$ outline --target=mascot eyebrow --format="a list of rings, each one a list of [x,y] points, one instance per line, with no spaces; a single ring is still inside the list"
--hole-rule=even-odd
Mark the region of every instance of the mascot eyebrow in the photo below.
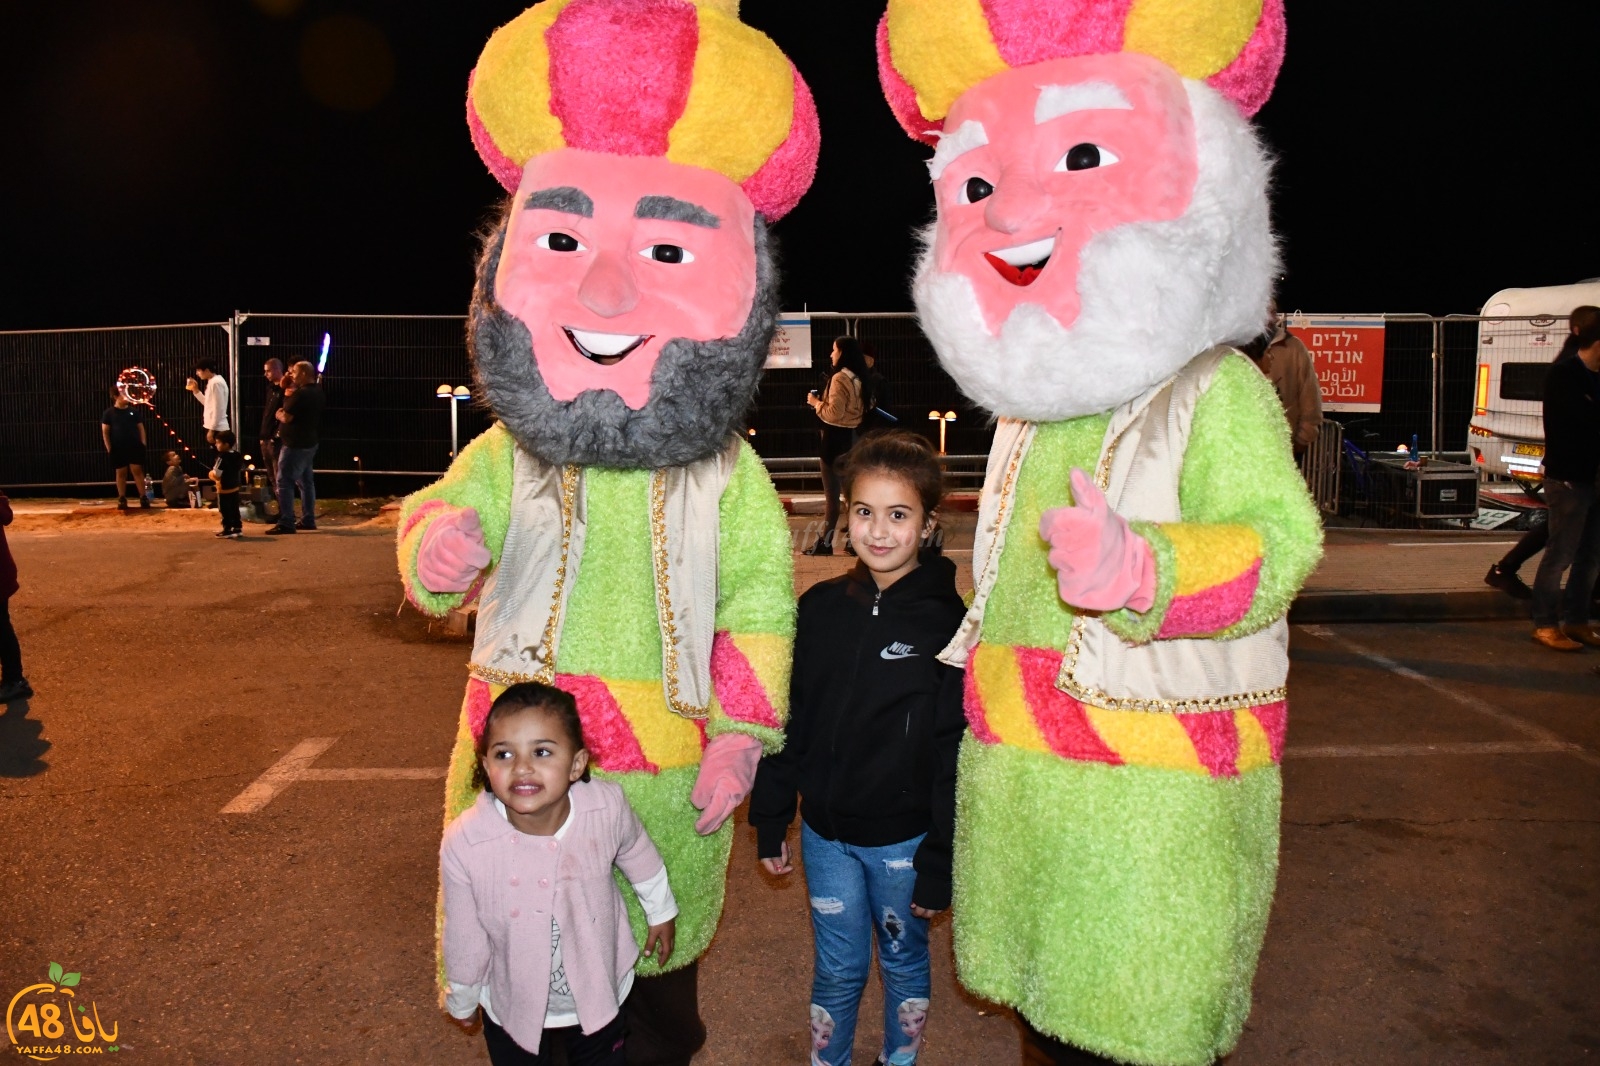
[[[530,194],[524,204],[524,209],[545,209],[585,217],[593,217],[594,207],[592,199],[579,189],[571,186],[561,186],[538,190]]]
[[[720,218],[705,208],[687,201],[664,195],[651,195],[640,198],[634,212],[635,218],[681,222],[712,229],[720,228]]]

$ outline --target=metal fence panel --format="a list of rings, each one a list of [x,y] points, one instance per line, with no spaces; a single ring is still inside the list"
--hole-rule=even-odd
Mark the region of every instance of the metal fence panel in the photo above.
[[[260,434],[265,391],[264,362],[275,357],[287,366],[302,359],[317,365],[327,337],[328,355],[322,383],[327,401],[315,464],[319,471],[364,471],[369,492],[402,492],[444,471],[450,460],[450,405],[436,396],[438,385],[471,385],[464,316],[379,316],[252,314],[238,316],[240,435],[254,449]],[[459,403],[459,441],[464,445],[490,425],[489,415],[472,403]],[[358,483],[353,475],[327,482],[328,492],[355,491]]]
[[[260,367],[266,358],[319,361],[325,336],[330,344],[324,384],[329,402],[317,464],[331,495],[363,488],[383,493],[408,491],[438,475],[450,462],[450,403],[436,398],[437,386],[471,384],[462,316],[386,316],[251,314],[237,316],[233,341],[236,429],[246,454],[256,453],[264,390]],[[230,352],[227,324],[210,324],[0,333],[0,485],[45,487],[108,486],[111,474],[100,442],[99,417],[118,371],[135,364],[150,369],[159,387],[154,410],[166,421],[149,419],[152,473],[159,474],[162,450],[178,437],[205,458],[200,405],[184,394],[184,380],[203,357],[227,363]],[[817,484],[807,471],[818,444],[818,423],[805,394],[824,382],[834,338],[855,335],[873,355],[884,380],[882,404],[907,429],[938,441],[938,425],[928,413],[953,411],[946,448],[964,474],[976,474],[993,436],[991,419],[968,402],[941,366],[911,314],[817,314],[811,315],[811,369],[768,370],[747,420],[756,450],[783,473],[786,488]],[[1391,315],[1386,317],[1382,410],[1373,414],[1330,412],[1329,440],[1344,440],[1366,451],[1388,451],[1416,436],[1425,453],[1464,454],[1474,399],[1480,318]],[[1359,492],[1362,481],[1330,452],[1308,476],[1323,505]],[[490,425],[489,414],[473,404],[459,404],[459,440],[463,445]],[[1531,353],[1548,359],[1563,332],[1556,328],[1548,352]],[[358,465],[368,482],[356,481]]]
[[[203,469],[204,441],[200,406],[185,391],[185,381],[200,360],[210,358],[225,367],[229,355],[226,323],[0,333],[0,486],[66,489],[102,487],[113,483],[113,472],[101,438],[101,415],[110,404],[109,391],[121,370],[137,365],[149,370],[158,387],[152,408],[143,411],[150,451],[146,471],[158,479],[164,470],[163,452],[184,442],[197,456],[187,464],[192,475]]]

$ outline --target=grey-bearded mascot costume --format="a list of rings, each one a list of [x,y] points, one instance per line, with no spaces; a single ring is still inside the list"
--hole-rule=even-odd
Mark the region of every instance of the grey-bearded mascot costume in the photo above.
[[[693,975],[720,919],[732,827],[726,819],[747,792],[759,754],[782,746],[793,633],[792,557],[785,514],[761,463],[737,431],[752,400],[776,317],[778,281],[768,226],[794,206],[813,178],[818,147],[817,115],[806,84],[773,42],[738,21],[736,0],[544,0],[494,33],[469,81],[468,122],[481,157],[512,196],[480,259],[469,330],[477,387],[499,421],[465,448],[441,481],[405,500],[399,527],[399,566],[410,601],[431,616],[476,601],[477,631],[446,790],[447,822],[473,803],[477,741],[493,698],[507,685],[537,679],[574,695],[597,776],[619,783],[662,854],[680,910],[669,973],[642,956],[629,1000],[629,1062],[685,1063],[703,1040]],[[631,892],[624,892],[640,943],[646,926]]]

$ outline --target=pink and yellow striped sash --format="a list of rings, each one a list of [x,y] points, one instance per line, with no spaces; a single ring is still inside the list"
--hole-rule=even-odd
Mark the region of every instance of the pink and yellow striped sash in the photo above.
[[[972,652],[965,679],[965,710],[972,731],[981,742],[1009,745],[1079,761],[1166,768],[1219,777],[1231,777],[1280,762],[1286,730],[1286,703],[1281,701],[1243,709],[1185,714],[1111,710],[1085,705],[1054,686],[1063,660],[1059,650],[980,643]]]

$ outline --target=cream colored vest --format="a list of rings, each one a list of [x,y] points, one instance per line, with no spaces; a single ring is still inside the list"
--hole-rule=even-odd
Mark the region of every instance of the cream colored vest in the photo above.
[[[582,467],[552,465],[516,447],[509,524],[500,559],[481,592],[470,674],[488,683],[509,685],[527,680],[552,684],[568,600],[580,570],[588,518]],[[714,632],[719,564],[719,506],[739,456],[740,440],[733,437],[719,453],[690,464],[651,471],[649,490],[651,549],[657,611],[662,642],[663,686],[669,708],[685,718],[706,718],[712,696],[710,660]]]
[[[1288,669],[1288,626],[1283,617],[1256,633],[1230,639],[1173,639],[1134,645],[1121,640],[1094,612],[1076,612],[1056,686],[1084,704],[1107,709],[1184,713],[1240,708],[1283,700]],[[1126,519],[1163,523],[1182,521],[1179,484],[1195,408],[1230,349],[1222,346],[1199,355],[1171,379],[1112,412],[1094,475],[1111,508]],[[1034,423],[1001,420],[990,454],[974,542],[975,598],[959,630],[940,658],[951,665],[964,667],[971,649],[980,641],[985,605],[993,590],[1013,513],[1016,479],[1035,435]]]

